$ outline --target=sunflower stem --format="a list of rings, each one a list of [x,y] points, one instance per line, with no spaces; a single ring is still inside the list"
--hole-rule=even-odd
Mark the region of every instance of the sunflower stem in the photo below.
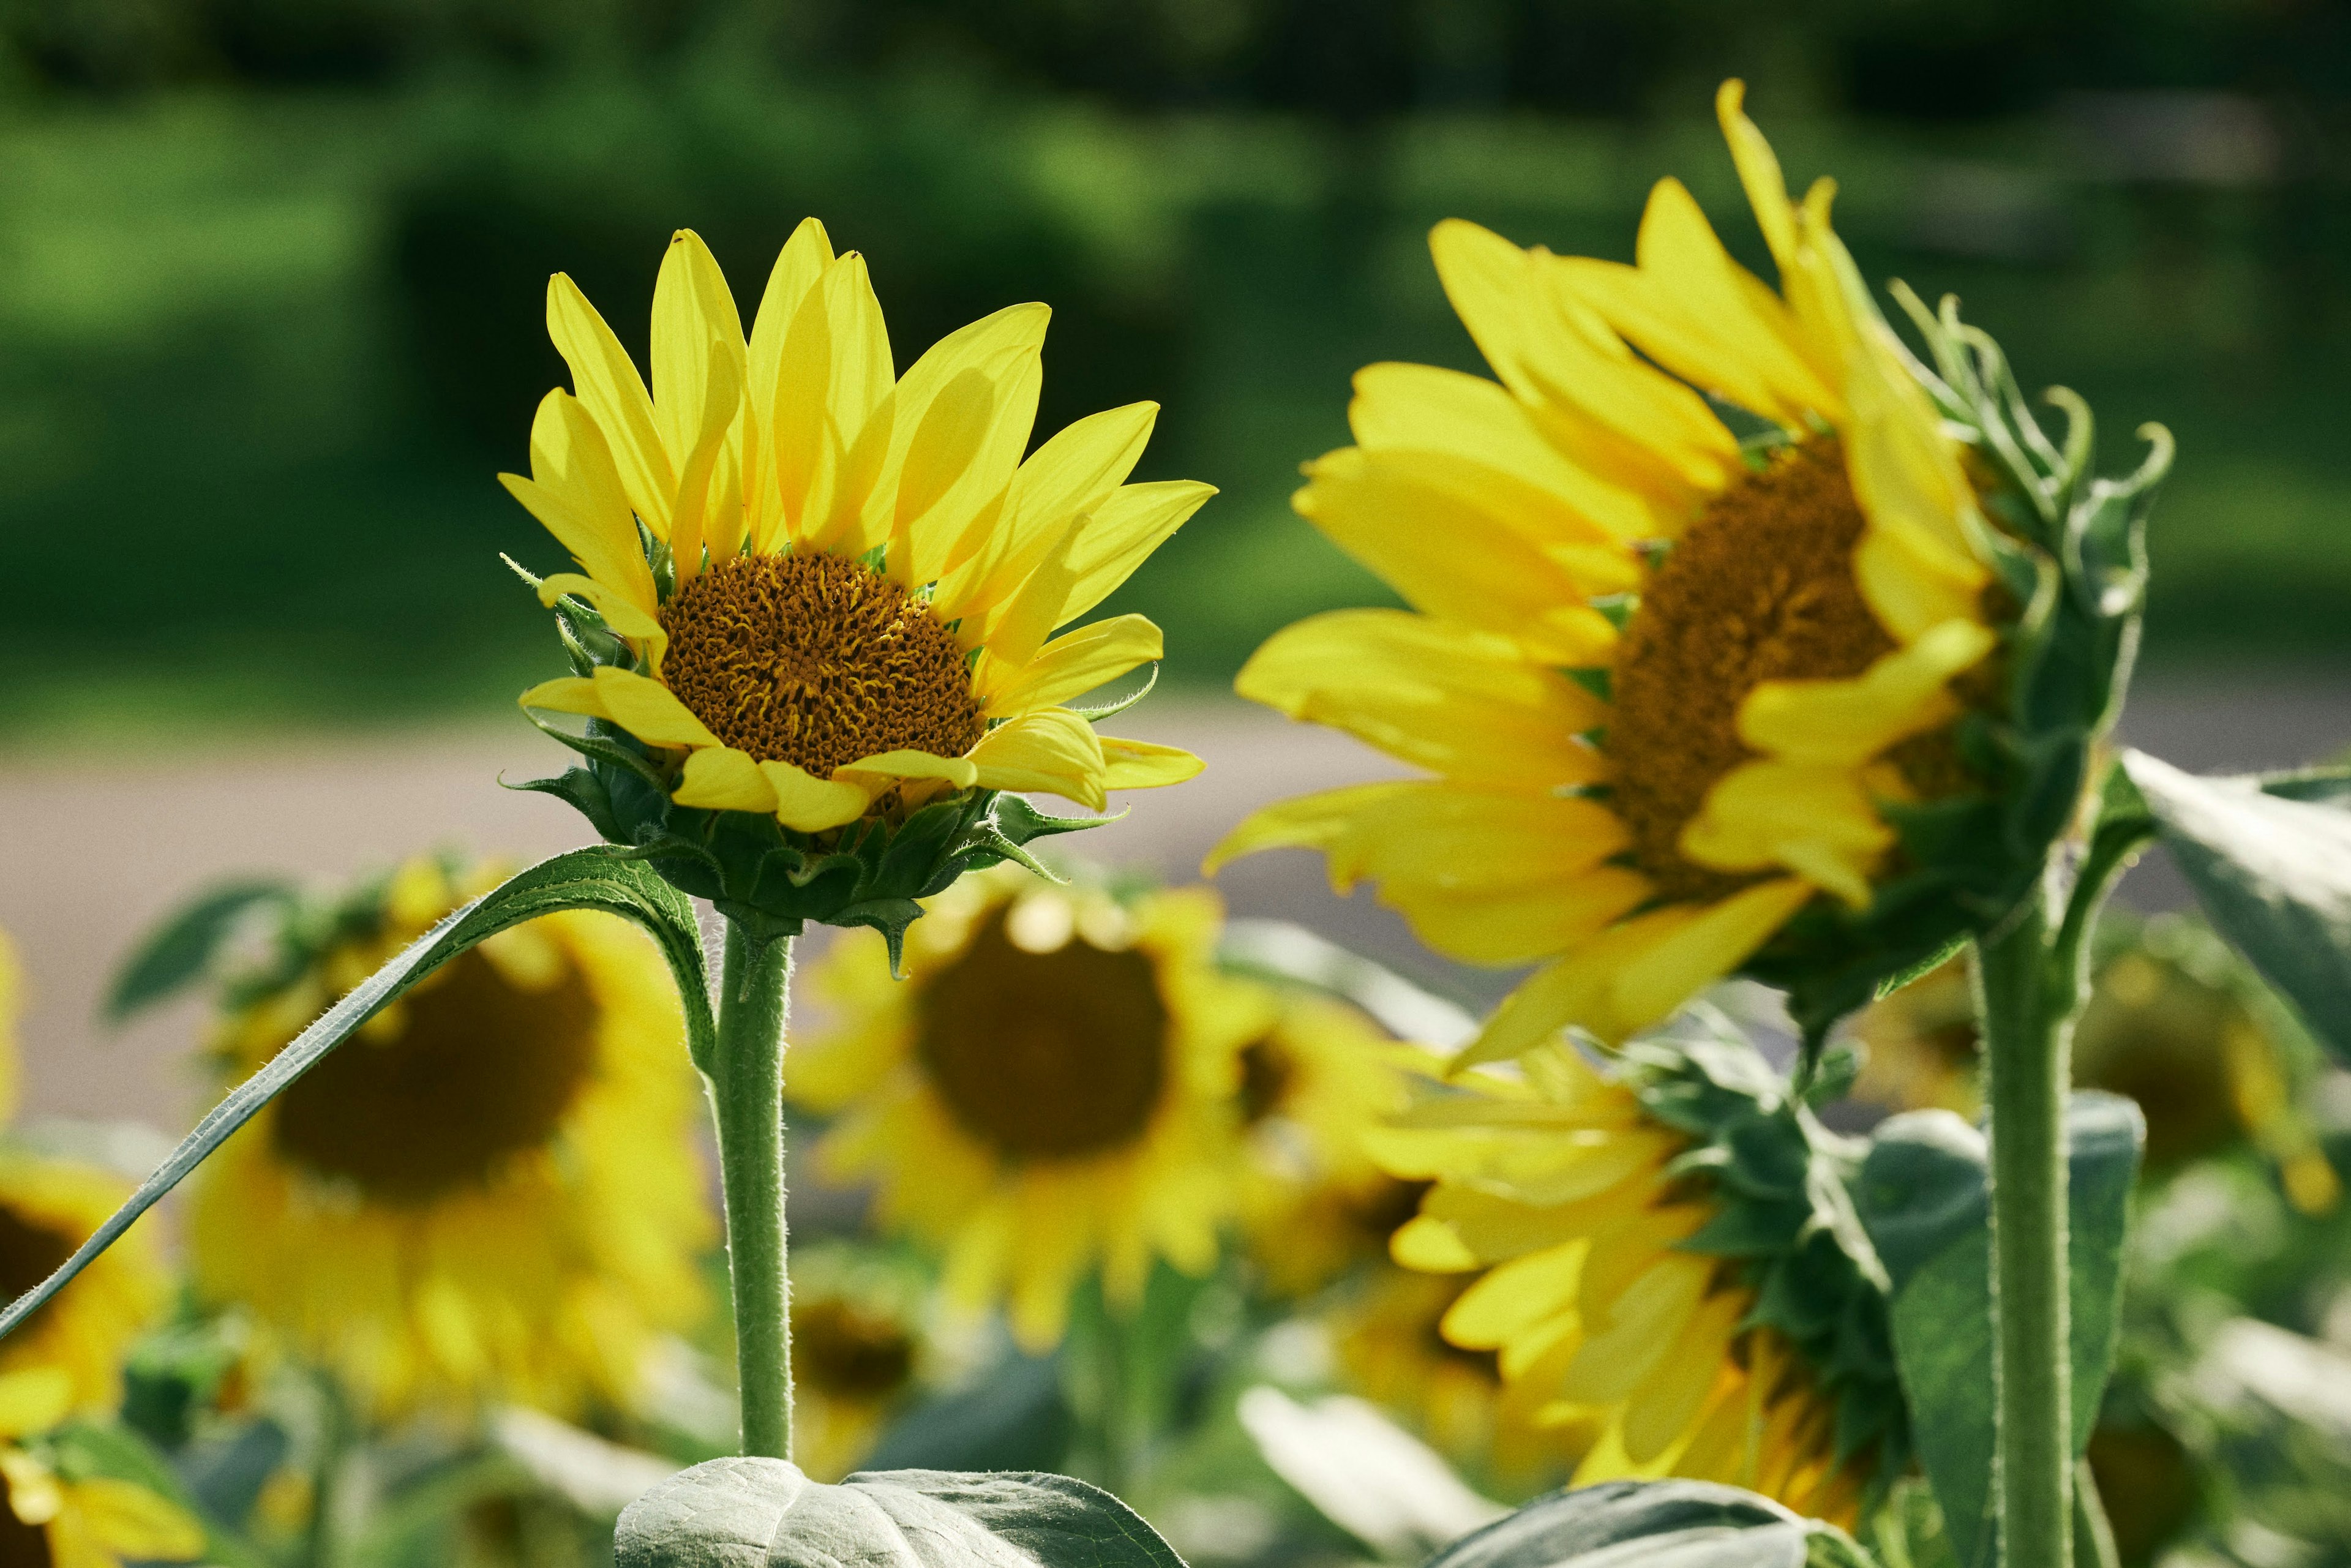
[[[742,1454],[789,1459],[791,1452],[792,1400],[782,1097],[784,1046],[792,949],[792,938],[780,936],[762,942],[737,922],[727,922],[712,1089],[721,1164],[739,1386]]]
[[[2070,1081],[2070,1035],[2079,1003],[2078,970],[2052,937],[2050,890],[2043,888],[1998,935],[1979,942],[1976,968],[1978,1008],[1986,1051],[1991,1166],[1991,1281],[1997,1431],[1994,1480],[2001,1562],[2037,1568],[2070,1568],[2074,1544],[2069,1337],[2067,1167],[2063,1113]]]

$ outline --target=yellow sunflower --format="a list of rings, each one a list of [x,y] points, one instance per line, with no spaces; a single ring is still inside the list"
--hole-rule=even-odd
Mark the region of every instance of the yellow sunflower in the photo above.
[[[1405,1082],[1401,1064],[1421,1061],[1351,1005],[1311,992],[1270,992],[1270,1026],[1242,1050],[1237,1108],[1250,1155],[1240,1175],[1240,1219],[1259,1270],[1268,1286],[1280,1294],[1302,1295],[1322,1287],[1358,1262],[1383,1255],[1387,1236],[1411,1214],[1419,1191],[1380,1170],[1364,1145],[1364,1134],[1404,1105]]]
[[[51,1565],[55,1568],[122,1568],[124,1562],[186,1562],[204,1554],[207,1538],[200,1523],[178,1505],[144,1486],[115,1477],[63,1473],[39,1441],[64,1419],[76,1399],[71,1378],[62,1368],[34,1368],[0,1374],[0,1487],[7,1505],[0,1510],[0,1563]]]
[[[859,1257],[844,1248],[796,1249],[791,1260],[791,1360],[794,1377],[794,1463],[816,1480],[834,1483],[861,1466],[890,1418],[905,1407],[921,1385],[928,1347],[923,1319],[924,1296],[920,1281],[883,1260]]]
[[[1062,1337],[1072,1289],[1096,1267],[1113,1304],[1135,1302],[1156,1259],[1196,1276],[1215,1267],[1220,1224],[1232,1214],[1241,1150],[1233,1109],[1243,1047],[1264,1035],[1270,1015],[1264,991],[1221,976],[1213,962],[1221,902],[1201,888],[1154,893],[1124,904],[1098,890],[1061,889],[1008,867],[966,881],[932,902],[907,938],[904,983],[892,981],[878,937],[848,932],[812,973],[811,986],[838,1022],[790,1055],[787,1090],[794,1104],[837,1119],[815,1150],[829,1179],[875,1183],[880,1221],[943,1249],[948,1297],[971,1308],[1006,1300],[1014,1335],[1038,1352]]]
[[[301,1352],[334,1370],[374,1413],[394,1416],[426,1401],[469,1402],[495,1396],[569,1412],[591,1394],[623,1398],[632,1392],[640,1356],[659,1332],[690,1322],[704,1306],[695,1260],[715,1234],[691,1146],[698,1106],[674,984],[653,945],[615,916],[567,911],[509,930],[448,963],[285,1092],[206,1164],[192,1217],[195,1280],[212,1297],[243,1302]],[[237,1082],[270,1058],[323,1009],[464,900],[499,880],[488,870],[457,876],[430,860],[403,866],[354,935],[313,957],[291,982],[247,998],[223,1019],[214,1043],[222,1077]]]
[[[899,376],[862,256],[835,254],[820,224],[802,223],[776,262],[747,339],[719,267],[696,235],[677,233],[661,267],[653,306],[651,390],[604,321],[567,276],[551,280],[548,326],[574,381],[542,402],[531,436],[532,477],[502,480],[571,554],[581,571],[546,579],[540,597],[590,606],[618,643],[614,656],[524,694],[525,709],[586,715],[636,738],[661,764],[670,798],[683,807],[759,813],[797,832],[827,831],[958,789],[1049,791],[1099,810],[1107,789],[1175,784],[1197,771],[1197,759],[1173,748],[1096,736],[1086,716],[1061,704],[1162,655],[1158,628],[1133,614],[1051,635],[1100,603],[1214,491],[1192,482],[1124,484],[1153,428],[1157,405],[1143,402],[1081,419],[1029,454],[1048,308],[1015,305],[948,336]]]
[[[1980,1037],[1967,957],[1958,956],[1872,1005],[1854,1020],[1854,1031],[1865,1051],[1862,1068],[1850,1091],[1852,1097],[1898,1111],[1940,1108],[1973,1120],[1980,1110]]]
[[[1735,1198],[1726,1188],[1686,1174],[1685,1156],[1707,1141],[1661,1119],[1632,1084],[1603,1076],[1573,1053],[1554,1047],[1524,1057],[1520,1076],[1476,1072],[1453,1087],[1425,1086],[1417,1105],[1375,1136],[1374,1149],[1395,1175],[1433,1183],[1417,1215],[1394,1237],[1393,1254],[1405,1267],[1447,1274],[1479,1273],[1443,1314],[1441,1334],[1453,1346],[1498,1354],[1500,1376],[1534,1423],[1571,1428],[1584,1448],[1574,1482],[1679,1475],[1740,1485],[1817,1518],[1850,1522],[1875,1467],[1901,1406],[1887,1366],[1835,1390],[1761,1311],[1753,1259],[1709,1255],[1706,1231]],[[1681,1060],[1669,1078],[1735,1110],[1724,1122],[1750,1152],[1777,1105],[1754,1066],[1723,1073],[1715,1061]],[[1836,1273],[1832,1242],[1791,1226],[1786,1268],[1800,1288],[1870,1300]],[[1842,1394],[1865,1395],[1882,1421],[1877,1430],[1838,1422]]]
[[[1294,717],[1340,727],[1436,777],[1332,790],[1268,808],[1238,828],[1210,862],[1285,845],[1323,850],[1339,888],[1369,877],[1433,948],[1478,963],[1545,962],[1488,1025],[1473,1057],[1513,1055],[1573,1022],[1612,1042],[1666,1017],[1703,986],[1737,968],[1816,898],[1865,910],[1897,844],[1881,804],[1946,796],[1967,782],[1958,750],[1938,737],[1964,709],[1954,688],[1994,650],[1980,508],[1957,445],[1859,285],[1829,222],[1828,182],[1795,204],[1734,80],[1719,96],[1720,122],[1782,280],[1777,293],[1733,262],[1681,183],[1660,181],[1641,222],[1636,267],[1525,250],[1463,221],[1439,224],[1430,242],[1447,295],[1499,381],[1402,363],[1361,371],[1349,415],[1358,444],[1314,462],[1296,505],[1323,533],[1390,581],[1412,608],[1332,612],[1279,632],[1245,666],[1238,690]],[[1761,434],[1742,441],[1708,399],[1746,411]]]
[[[111,1408],[120,1399],[122,1354],[164,1303],[168,1281],[149,1227],[135,1227],[0,1344],[0,1375],[42,1366],[57,1368],[66,1375],[71,1405],[79,1409]],[[0,1301],[16,1298],[46,1280],[129,1196],[132,1184],[98,1167],[0,1145]],[[7,935],[0,931],[0,1117],[13,1112],[20,1066],[15,1027],[21,1009],[22,974]]]

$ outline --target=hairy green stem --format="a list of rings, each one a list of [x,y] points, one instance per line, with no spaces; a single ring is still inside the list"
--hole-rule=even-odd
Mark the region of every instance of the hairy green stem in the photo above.
[[[761,944],[737,923],[727,923],[712,1084],[725,1202],[740,1399],[741,1451],[743,1455],[790,1458],[792,1412],[782,1098],[784,1045],[792,941],[783,936]]]
[[[2070,1037],[2076,989],[2053,947],[2046,890],[2037,893],[2000,934],[1979,943],[1976,977],[1988,1077],[1997,1438],[1994,1479],[2001,1562],[2018,1568],[2070,1568],[2073,1553],[2066,1159],[2063,1113],[2070,1078]]]

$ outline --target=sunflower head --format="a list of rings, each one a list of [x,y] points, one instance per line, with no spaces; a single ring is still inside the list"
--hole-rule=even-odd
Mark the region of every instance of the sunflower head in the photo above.
[[[1718,102],[1725,134],[1780,277],[1776,290],[1736,264],[1679,182],[1660,181],[1643,216],[1635,266],[1524,249],[1468,223],[1441,223],[1430,240],[1442,286],[1498,379],[1395,363],[1362,371],[1349,414],[1357,444],[1311,465],[1299,511],[1398,591],[1408,609],[1333,612],[1278,632],[1243,669],[1238,690],[1294,717],[1343,727],[1429,776],[1338,790],[1270,807],[1239,827],[1211,860],[1286,845],[1325,852],[1337,886],[1369,878],[1434,947],[1475,962],[1549,962],[1492,1021],[1469,1060],[1511,1056],[1574,1024],[1612,1043],[1662,1019],[1708,982],[1740,969],[1782,987],[1815,1047],[1835,1019],[2014,906],[2078,807],[2133,644],[2143,574],[2137,529],[2169,445],[2125,483],[2090,479],[2088,413],[2071,397],[2063,444],[2035,425],[1991,341],[1947,311],[1921,322],[1938,370],[1919,364],[1888,328],[1830,225],[1826,181],[1796,203],[1732,82]]]
[[[835,1482],[862,1465],[888,1420],[914,1401],[930,1373],[934,1354],[925,1320],[925,1282],[920,1270],[893,1259],[836,1245],[798,1249],[792,1260],[791,1357],[794,1377],[795,1462],[814,1479]]]
[[[1604,1074],[1561,1047],[1529,1054],[1511,1077],[1479,1071],[1448,1083],[1425,1081],[1416,1103],[1374,1139],[1374,1149],[1394,1174],[1431,1183],[1417,1216],[1394,1237],[1395,1260],[1412,1269],[1474,1277],[1445,1313],[1440,1331],[1454,1346],[1492,1353],[1512,1401],[1536,1423],[1581,1433],[1576,1481],[1676,1475],[1742,1484],[1823,1519],[1850,1519],[1871,1485],[1899,1474],[1907,1459],[1907,1420],[1891,1354],[1882,1271],[1842,1196],[1855,1152],[1818,1124],[1742,1036],[1702,1013],[1684,1038],[1645,1040]]]
[[[674,989],[652,944],[613,916],[569,911],[519,925],[449,961],[289,1087],[204,1166],[192,1223],[196,1284],[211,1299],[240,1302],[295,1352],[331,1366],[363,1403],[381,1413],[498,1396],[567,1411],[591,1396],[626,1396],[655,1334],[688,1323],[703,1305],[695,1260],[714,1230],[690,1149],[696,1106]],[[465,900],[500,881],[498,869],[420,858],[332,903],[289,909],[275,953],[229,986],[213,1051],[222,1078],[235,1082],[257,1069],[320,1011]]]
[[[807,220],[780,254],[747,335],[716,261],[691,231],[674,238],[653,293],[651,384],[567,276],[551,281],[548,325],[574,383],[547,395],[531,434],[532,476],[502,479],[570,553],[578,570],[529,580],[557,619],[573,673],[524,694],[525,711],[583,758],[580,767],[531,786],[569,800],[611,841],[639,845],[676,885],[773,936],[813,921],[881,927],[895,942],[925,898],[969,870],[1028,858],[1024,843],[1101,820],[1040,814],[1018,792],[1051,792],[1099,812],[1109,790],[1179,783],[1198,761],[1174,748],[1096,735],[1092,721],[1113,710],[1067,703],[1161,657],[1159,630],[1133,614],[1053,633],[1092,611],[1214,491],[1188,482],[1127,484],[1157,412],[1142,403],[1084,418],[1029,452],[1047,308],[1014,306],[948,336],[900,376],[862,256],[834,254],[821,225]],[[548,714],[584,717],[584,732],[554,727]]]
[[[810,972],[813,993],[830,1010],[829,1026],[796,1049],[787,1092],[796,1105],[832,1119],[815,1153],[820,1170],[834,1180],[874,1182],[880,1222],[943,1250],[947,1295],[969,1308],[1005,1301],[1015,1334],[1030,1350],[1047,1349],[1062,1336],[1073,1288],[1097,1272],[1113,1306],[1136,1301],[1156,1260],[1198,1275],[1217,1263],[1218,1226],[1232,1214],[1243,1156],[1237,1105],[1246,1046],[1265,1037],[1276,1016],[1264,988],[1224,976],[1214,963],[1222,910],[1214,895],[1197,888],[1118,895],[1098,884],[1060,889],[1007,866],[935,897],[905,945],[906,984],[896,984],[865,934],[847,935]]]

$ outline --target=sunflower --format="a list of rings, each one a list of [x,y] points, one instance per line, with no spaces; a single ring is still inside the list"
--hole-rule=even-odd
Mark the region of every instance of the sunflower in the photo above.
[[[697,1106],[674,989],[661,957],[642,935],[609,915],[567,911],[516,926],[447,963],[286,1091],[206,1164],[192,1221],[195,1281],[213,1298],[243,1302],[299,1351],[334,1370],[371,1412],[392,1416],[425,1402],[498,1397],[573,1411],[590,1395],[625,1398],[656,1332],[690,1322],[703,1307],[695,1259],[715,1234],[690,1147]],[[343,936],[244,997],[220,1024],[214,1047],[222,1077],[239,1081],[269,1059],[325,1007],[496,875],[416,860],[336,922]]]
[[[1270,1027],[1241,1051],[1237,1107],[1250,1156],[1242,1171],[1239,1193],[1240,1219],[1260,1277],[1277,1293],[1302,1296],[1326,1284],[1356,1263],[1383,1255],[1386,1236],[1411,1213],[1419,1190],[1383,1172],[1364,1150],[1363,1135],[1405,1103],[1404,1064],[1422,1061],[1351,1005],[1311,991],[1270,991]]]
[[[1900,854],[1884,804],[1937,800],[1970,788],[1968,764],[1948,733],[1997,644],[1981,511],[1957,447],[1829,227],[1827,182],[1794,204],[1733,80],[1719,95],[1719,120],[1782,280],[1777,293],[1733,262],[1681,183],[1661,180],[1646,207],[1635,267],[1525,250],[1464,221],[1440,223],[1430,240],[1442,285],[1499,382],[1426,366],[1381,363],[1359,373],[1349,417],[1358,443],[1311,464],[1298,510],[1397,590],[1412,608],[1332,612],[1278,632],[1245,666],[1238,691],[1294,717],[1343,728],[1436,778],[1355,786],[1274,805],[1240,825],[1209,862],[1283,845],[1323,850],[1341,890],[1369,877],[1433,948],[1477,963],[1546,962],[1490,1022],[1473,1057],[1514,1055],[1571,1022],[1618,1041],[1741,965],[1816,900],[1863,912]],[[1719,408],[1758,428],[1743,441]]]
[[[1392,1252],[1405,1267],[1451,1275],[1478,1272],[1440,1320],[1443,1339],[1462,1350],[1496,1354],[1500,1378],[1533,1423],[1569,1428],[1583,1451],[1573,1481],[1678,1476],[1743,1485],[1817,1518],[1850,1521],[1873,1475],[1902,1461],[1900,1396],[1886,1356],[1884,1304],[1809,1210],[1808,1166],[1823,1154],[1752,1049],[1715,1039],[1690,1049],[1648,1044],[1611,1077],[1561,1047],[1530,1053],[1514,1077],[1478,1071],[1452,1085],[1424,1084],[1416,1105],[1375,1136],[1374,1150],[1395,1175],[1432,1183],[1418,1215],[1395,1235]],[[1736,1178],[1718,1182],[1698,1173],[1728,1168]]]
[[[64,1373],[72,1406],[84,1409],[110,1408],[120,1400],[121,1358],[131,1342],[163,1304],[168,1282],[151,1229],[137,1225],[0,1344],[0,1375],[29,1368],[54,1367]],[[0,1300],[14,1300],[45,1281],[105,1221],[130,1194],[131,1184],[99,1167],[0,1145]],[[20,1008],[21,973],[6,934],[0,931],[0,1117],[13,1111],[20,1065],[15,1029]]]
[[[1967,958],[1958,956],[1872,1005],[1854,1020],[1853,1031],[1865,1050],[1865,1060],[1850,1092],[1853,1098],[1896,1110],[1946,1109],[1972,1120],[1980,1110],[1980,1038]]]
[[[1446,1338],[1440,1326],[1468,1282],[1462,1278],[1415,1272],[1384,1267],[1353,1297],[1333,1307],[1328,1321],[1341,1375],[1347,1385],[1395,1416],[1450,1460],[1516,1491],[1531,1491],[1565,1478],[1590,1444],[1592,1433],[1573,1423],[1539,1424],[1527,1399],[1516,1396],[1503,1382],[1494,1351],[1459,1346]]]
[[[82,1467],[63,1467],[47,1437],[63,1421],[76,1398],[70,1374],[52,1366],[0,1373],[0,1487],[7,1505],[0,1510],[0,1562],[70,1568],[122,1568],[123,1562],[186,1562],[204,1554],[207,1540],[202,1525],[178,1504],[133,1481],[105,1475],[77,1473]]]
[[[674,236],[653,293],[651,391],[607,324],[566,275],[550,282],[548,327],[574,379],[541,402],[531,436],[532,477],[501,476],[580,567],[539,584],[542,602],[565,601],[609,643],[574,675],[536,685],[520,699],[526,710],[586,715],[638,742],[675,805],[768,816],[794,832],[820,833],[959,790],[1048,791],[1100,810],[1106,790],[1177,783],[1198,770],[1197,758],[1166,747],[1096,736],[1085,714],[1061,705],[1162,655],[1158,628],[1133,614],[1051,635],[1097,605],[1214,492],[1192,482],[1124,484],[1152,430],[1157,405],[1138,403],[1081,419],[1029,454],[1048,308],[1012,306],[946,337],[899,377],[862,256],[834,254],[822,225],[806,220],[778,258],[747,339],[717,263],[691,231]]]
[[[1232,1214],[1241,1149],[1233,1111],[1243,1047],[1265,1034],[1270,1015],[1263,989],[1225,977],[1213,966],[1221,902],[1202,888],[1151,893],[1123,903],[1097,889],[1063,890],[1008,867],[971,879],[934,900],[906,942],[907,981],[894,983],[871,933],[847,932],[811,974],[813,992],[833,1010],[833,1028],[793,1051],[788,1091],[794,1104],[836,1119],[815,1150],[820,1168],[832,1181],[875,1183],[880,1221],[943,1249],[946,1294],[967,1308],[1006,1300],[1015,1338],[1032,1352],[1050,1348],[1064,1334],[1072,1289],[1095,1267],[1113,1305],[1135,1303],[1156,1259],[1197,1276],[1217,1264],[1219,1225]]]
[[[922,1385],[929,1348],[923,1320],[923,1284],[911,1271],[840,1247],[797,1248],[791,1260],[791,1357],[794,1378],[794,1463],[818,1481],[835,1482],[862,1465],[889,1418],[904,1408]]]

